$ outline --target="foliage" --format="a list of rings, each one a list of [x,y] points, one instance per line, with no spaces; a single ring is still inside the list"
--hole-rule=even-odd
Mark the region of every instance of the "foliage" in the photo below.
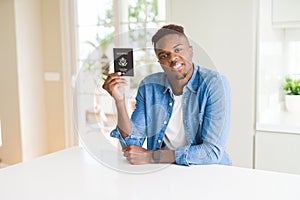
[[[300,95],[300,78],[292,78],[291,76],[287,76],[285,80],[285,82],[283,88],[286,92],[287,95]]]
[[[100,59],[100,64],[96,61],[90,60],[88,57],[86,60],[87,68],[84,70],[91,73],[94,73],[96,78],[95,78],[96,80],[98,76],[97,71],[101,69],[101,75],[100,75],[104,81],[109,73],[109,70],[110,66],[108,57],[106,55],[106,51],[109,45],[113,43],[114,39],[114,34],[111,30],[110,33],[105,35],[104,37],[100,37],[98,32],[95,37],[95,42],[90,41],[86,41],[86,43],[94,48],[94,51],[99,51],[100,48],[101,50],[102,56]],[[113,20],[113,14],[112,10],[108,10],[107,9],[105,18],[103,19],[98,16],[98,21],[97,26],[101,26],[107,28],[109,31],[113,25],[112,18]]]
[[[131,30],[135,30],[140,29],[145,31],[131,32],[130,36],[131,40],[140,43],[139,47],[140,46],[145,46],[147,41],[147,34],[148,36],[147,29],[147,23],[157,21],[158,11],[158,5],[157,0],[137,0],[136,4],[130,5],[128,7],[128,22],[129,20],[128,29]]]
[[[148,30],[147,23],[156,23],[158,15],[158,0],[136,0],[136,2],[128,5],[128,22],[129,20],[128,27],[130,40],[134,43],[139,47],[147,47],[147,42],[152,35]],[[145,48],[139,50],[143,51],[143,55],[139,55],[135,60],[135,66],[143,66],[147,65],[148,67],[144,68],[147,70],[147,74],[152,74],[152,66],[148,64],[153,62],[149,53],[149,49]],[[137,69],[135,72],[135,78],[130,78],[130,87],[135,89],[138,85],[140,80],[143,76]]]
[[[96,36],[96,43],[89,41],[85,42],[90,45],[96,50],[100,48],[102,53],[102,57],[100,59],[101,74],[102,80],[105,80],[108,74],[109,74],[109,70],[110,66],[108,57],[105,54],[109,44],[111,44],[113,41],[113,33],[111,33],[102,38],[101,39],[97,33]],[[88,68],[86,68],[86,71],[90,72],[94,72],[96,70],[93,68],[98,68],[99,66],[94,63],[96,62],[90,61],[87,58]]]
[[[113,41],[113,33],[111,33],[102,38],[100,38],[98,32],[96,35],[96,43],[94,43],[90,41],[86,41],[86,43],[90,45],[94,48],[96,49],[101,48],[101,51],[104,52],[105,52],[109,44],[111,44]]]
[[[130,40],[134,46],[145,47],[148,40],[149,34],[147,30],[147,23],[151,22],[156,24],[158,13],[158,0],[137,0],[128,4],[128,24],[129,36]],[[86,71],[92,73],[94,73],[100,69],[97,68],[101,67],[101,73],[102,79],[105,79],[109,71],[109,60],[105,54],[108,46],[114,42],[114,21],[113,5],[111,8],[106,10],[105,17],[98,16],[98,21],[97,26],[105,28],[107,35],[100,37],[98,33],[96,35],[93,41],[86,41],[86,45],[87,44],[93,47],[94,51],[98,51],[101,50],[102,56],[99,61],[93,61],[94,59],[87,58],[85,62],[86,66],[87,66]],[[139,57],[140,58],[135,57],[135,65],[140,66],[150,62],[147,58],[151,58],[148,51],[145,48],[144,55]],[[135,77],[130,79],[131,87],[137,87],[139,79],[141,79],[136,77],[143,76],[138,72],[136,72]],[[152,66],[146,68],[148,74],[152,72]],[[134,30],[140,30],[138,31],[132,31]]]

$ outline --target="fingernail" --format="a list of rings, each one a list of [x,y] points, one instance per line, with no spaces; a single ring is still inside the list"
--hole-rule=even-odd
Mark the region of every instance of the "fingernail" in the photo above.
[[[121,72],[118,72],[118,75],[121,75]]]

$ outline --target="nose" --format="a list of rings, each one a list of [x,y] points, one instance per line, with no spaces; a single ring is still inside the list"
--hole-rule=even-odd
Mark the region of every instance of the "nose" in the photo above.
[[[172,62],[176,62],[178,59],[178,55],[174,53],[170,53],[170,57],[169,61]]]

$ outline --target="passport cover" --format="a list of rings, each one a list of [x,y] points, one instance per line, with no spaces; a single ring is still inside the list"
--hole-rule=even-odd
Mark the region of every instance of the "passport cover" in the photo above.
[[[115,48],[113,49],[114,61],[114,71],[116,72],[120,72],[125,76],[134,76],[133,57],[133,49],[131,48]]]

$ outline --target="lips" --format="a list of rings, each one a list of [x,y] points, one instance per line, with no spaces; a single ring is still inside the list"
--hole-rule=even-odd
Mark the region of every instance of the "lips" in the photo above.
[[[172,67],[173,70],[178,71],[182,70],[183,68],[183,62],[178,61],[174,63]]]

